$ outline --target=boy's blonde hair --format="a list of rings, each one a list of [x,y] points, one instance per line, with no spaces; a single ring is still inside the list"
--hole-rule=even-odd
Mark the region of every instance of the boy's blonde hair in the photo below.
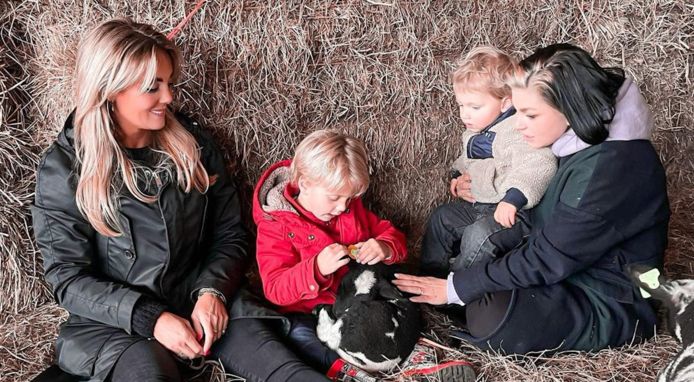
[[[511,95],[511,89],[506,83],[513,75],[516,65],[515,61],[508,55],[502,51],[494,47],[488,46],[482,46],[472,49],[458,65],[452,76],[453,85],[461,85],[470,90],[486,92],[497,98],[502,99]]]
[[[308,135],[297,147],[291,166],[291,183],[298,186],[299,179],[303,178],[313,183],[317,183],[330,190],[341,190],[348,189],[353,196],[363,195],[369,184],[369,175],[368,156],[364,144],[357,138],[332,130],[318,130]]]

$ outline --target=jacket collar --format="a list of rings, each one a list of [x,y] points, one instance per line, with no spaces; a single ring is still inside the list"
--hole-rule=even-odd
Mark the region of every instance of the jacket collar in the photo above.
[[[59,134],[57,138],[57,143],[66,150],[74,154],[75,150],[74,145],[74,122],[75,109],[70,113],[65,122],[62,130]]]
[[[516,113],[516,109],[512,106],[510,108],[500,114],[495,120],[482,130],[477,134],[483,134],[490,129],[503,121]]]

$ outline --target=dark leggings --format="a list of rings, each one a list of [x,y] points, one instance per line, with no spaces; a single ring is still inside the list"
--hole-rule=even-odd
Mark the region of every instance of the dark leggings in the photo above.
[[[179,365],[174,359],[171,353],[158,342],[153,340],[143,340],[133,344],[125,351],[121,355],[114,367],[111,376],[112,382],[139,381],[159,381],[176,382],[181,381],[181,377],[179,369]]]
[[[328,381],[327,377],[308,366],[296,356],[294,352],[286,346],[278,329],[267,320],[248,318],[230,321],[226,335],[213,345],[211,359],[219,359],[227,372],[233,373],[254,382],[295,381]],[[143,382],[168,381],[181,381],[181,372],[173,354],[155,341],[140,341],[129,347],[121,356],[114,367],[111,378],[111,382],[122,382],[139,381]]]
[[[502,292],[488,293],[481,298],[472,302],[465,306],[466,325],[469,333],[473,336],[479,338],[483,338],[488,336],[495,332],[502,323],[508,311],[512,297],[512,291],[500,291]]]

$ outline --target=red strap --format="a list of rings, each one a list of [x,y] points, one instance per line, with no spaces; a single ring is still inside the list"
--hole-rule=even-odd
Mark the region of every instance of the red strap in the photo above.
[[[329,370],[326,372],[326,376],[330,379],[334,381],[339,377],[339,373],[344,365],[345,365],[345,361],[340,358],[338,358],[331,366]]]
[[[190,12],[188,14],[166,37],[167,39],[172,40],[183,28],[189,22],[192,17],[202,6],[205,2],[207,0],[199,0],[196,5],[194,9]]]

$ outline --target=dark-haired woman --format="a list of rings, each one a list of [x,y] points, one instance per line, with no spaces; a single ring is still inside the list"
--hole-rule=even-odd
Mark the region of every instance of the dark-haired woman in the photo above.
[[[519,114],[518,129],[532,147],[550,147],[559,159],[559,167],[542,201],[532,212],[532,231],[526,241],[503,256],[467,269],[451,269],[447,279],[423,276],[400,275],[395,282],[402,290],[419,295],[412,300],[437,305],[450,304],[465,323],[460,335],[482,348],[518,354],[544,350],[595,350],[653,336],[656,322],[654,310],[631,283],[625,267],[631,263],[660,268],[667,241],[669,210],[664,171],[657,154],[649,139],[653,124],[647,106],[637,87],[621,70],[600,67],[586,51],[570,44],[557,44],[542,48],[521,62],[512,83],[513,103]],[[447,241],[446,233],[440,230],[428,228],[429,239]],[[435,215],[430,218],[429,227],[438,223]],[[464,199],[473,201],[469,191]]]

